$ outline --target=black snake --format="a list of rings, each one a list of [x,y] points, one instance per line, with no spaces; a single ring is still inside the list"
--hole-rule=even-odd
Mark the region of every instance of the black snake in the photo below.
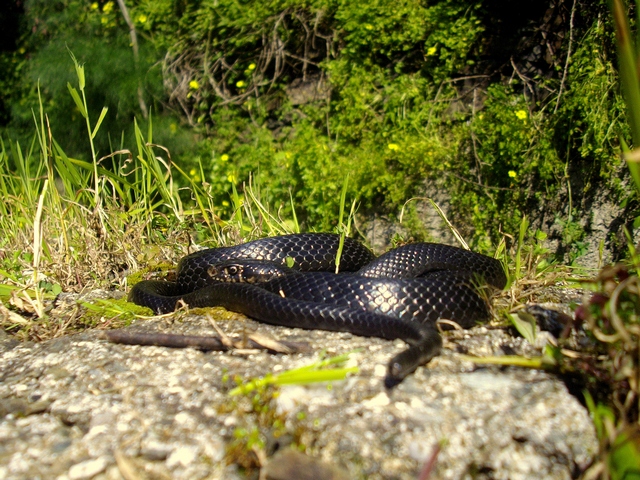
[[[134,285],[128,299],[137,304],[149,307],[157,313],[171,312],[183,303],[191,307],[221,306],[267,323],[290,327],[344,331],[360,335],[405,340],[411,346],[391,360],[385,384],[389,387],[395,385],[418,366],[427,362],[440,351],[441,339],[435,328],[435,321],[442,318],[452,320],[466,328],[490,317],[489,296],[481,291],[487,286],[503,289],[507,279],[500,262],[492,258],[451,246],[429,243],[413,243],[394,249],[376,258],[369,250],[357,241],[346,237],[340,257],[340,274],[334,274],[340,237],[334,234],[309,233],[270,237],[235,246],[204,250],[186,256],[179,262],[176,282],[146,280]],[[276,265],[265,277],[264,265]]]

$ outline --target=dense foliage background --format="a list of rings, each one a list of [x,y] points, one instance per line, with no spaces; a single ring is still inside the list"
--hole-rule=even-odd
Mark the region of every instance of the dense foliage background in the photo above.
[[[69,0],[11,0],[1,15],[0,137],[27,145],[32,141],[32,109],[38,109],[38,84],[54,137],[68,155],[89,159],[82,119],[66,86],[76,76],[67,48],[86,66],[88,102],[95,118],[104,105],[110,108],[96,140],[100,157],[132,143],[134,117],[140,123],[153,122],[153,142],[169,148],[172,160],[213,192],[221,212],[235,209],[230,192],[252,182],[264,201],[288,211],[292,202],[306,229],[329,229],[336,225],[341,186],[348,174],[349,199],[359,198],[361,216],[377,213],[395,217],[409,198],[445,190],[450,198],[454,220],[476,247],[486,248],[504,232],[514,233],[524,213],[540,228],[554,228],[571,260],[579,255],[595,194],[605,192],[626,211],[635,208],[635,198],[625,189],[626,173],[619,160],[618,139],[629,135],[620,118],[624,111],[616,82],[614,37],[606,1],[558,0],[519,3],[506,0],[376,0],[369,2],[325,0],[128,0],[124,2]],[[408,225],[417,239],[426,233],[415,212]]]

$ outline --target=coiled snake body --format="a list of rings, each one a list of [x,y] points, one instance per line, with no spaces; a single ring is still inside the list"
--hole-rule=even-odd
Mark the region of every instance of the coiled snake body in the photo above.
[[[339,244],[339,235],[307,233],[265,238],[233,247],[225,247],[205,250],[186,256],[179,262],[176,282],[146,280],[134,285],[128,299],[137,304],[149,307],[157,313],[173,312],[181,301],[192,307],[221,306],[264,322],[282,326],[352,332],[359,335],[405,340],[411,346],[391,360],[385,383],[389,387],[394,386],[418,366],[427,362],[440,351],[441,339],[434,326],[437,319],[451,319],[466,328],[489,318],[490,314],[487,298],[480,290],[488,285],[500,289],[505,288],[506,278],[500,262],[492,258],[455,247],[429,243],[415,243],[396,248],[377,258],[359,242],[346,238],[340,258],[340,274],[333,273]],[[264,279],[262,265],[276,267]],[[286,264],[292,265],[293,269],[284,268]]]

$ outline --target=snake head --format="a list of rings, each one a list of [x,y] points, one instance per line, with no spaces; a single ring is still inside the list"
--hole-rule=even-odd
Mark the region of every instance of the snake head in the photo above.
[[[255,279],[255,276],[245,274],[245,270],[242,264],[226,262],[225,263],[212,265],[208,267],[207,273],[211,279],[218,282],[231,283],[254,283]]]
[[[208,267],[207,273],[212,280],[217,282],[236,283],[255,283],[266,282],[275,278],[291,273],[289,268],[266,261],[258,260],[233,260],[212,265]]]

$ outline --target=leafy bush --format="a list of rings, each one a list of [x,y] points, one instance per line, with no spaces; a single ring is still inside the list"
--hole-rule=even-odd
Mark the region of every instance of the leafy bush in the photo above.
[[[37,33],[22,42],[32,56],[27,63],[33,80],[39,77],[51,117],[75,110],[66,92],[67,77],[72,73],[64,44],[68,45],[87,66],[94,80],[87,100],[95,112],[106,104],[110,110],[97,143],[102,153],[118,147],[122,135],[132,135],[131,119],[141,115],[135,88],[144,84],[145,98],[157,111],[153,130],[167,132],[153,141],[169,146],[173,159],[195,180],[203,181],[226,215],[236,207],[234,194],[250,181],[259,188],[262,200],[288,210],[292,199],[305,229],[331,229],[337,217],[340,190],[348,173],[348,197],[359,199],[361,213],[376,212],[395,215],[409,198],[423,193],[426,183],[449,191],[457,226],[481,249],[496,241],[502,231],[516,231],[521,213],[535,214],[543,204],[555,206],[564,239],[580,239],[582,225],[575,221],[597,182],[624,196],[624,181],[617,162],[616,132],[628,133],[618,120],[624,109],[616,89],[611,26],[603,20],[604,2],[577,2],[573,32],[569,32],[569,12],[554,3],[528,8],[510,23],[509,13],[493,2],[470,0],[342,2],[331,0],[279,0],[271,2],[224,0],[181,1],[169,0],[129,2],[128,10],[141,39],[140,63],[137,70],[129,46],[129,30],[115,2],[30,1],[27,10],[28,27]],[[15,98],[12,126],[29,124],[34,89]],[[74,154],[75,130],[58,121],[54,136]],[[569,37],[574,38],[565,76]],[[170,115],[179,112],[181,123]]]

